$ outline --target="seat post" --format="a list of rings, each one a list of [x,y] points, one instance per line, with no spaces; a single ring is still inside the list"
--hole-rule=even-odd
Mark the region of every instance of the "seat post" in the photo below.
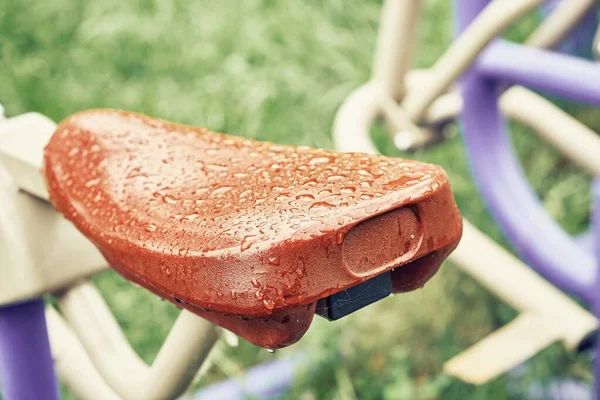
[[[0,306],[0,386],[3,398],[7,400],[19,400],[40,399],[57,400],[59,396],[53,360],[51,355],[44,312],[44,301],[40,297],[23,303]]]

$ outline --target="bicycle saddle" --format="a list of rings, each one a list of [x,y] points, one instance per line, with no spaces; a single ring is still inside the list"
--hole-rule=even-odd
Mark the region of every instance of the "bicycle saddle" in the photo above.
[[[93,110],[72,115],[60,124],[45,150],[44,170],[51,200],[56,208],[96,245],[111,266],[126,278],[264,348],[279,348],[295,342],[306,332],[315,313],[334,320],[394,292],[402,292],[421,287],[437,270],[443,259],[456,247],[462,233],[462,221],[445,174],[440,167],[417,162],[357,153],[347,153],[266,143],[210,132],[203,128],[188,127],[133,113],[111,110]]]

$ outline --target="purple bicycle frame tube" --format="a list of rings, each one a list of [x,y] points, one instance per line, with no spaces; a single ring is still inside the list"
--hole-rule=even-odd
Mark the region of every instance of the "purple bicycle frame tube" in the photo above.
[[[531,189],[513,152],[498,106],[498,88],[496,83],[480,75],[477,68],[471,68],[464,76],[461,84],[464,106],[461,118],[465,143],[471,163],[471,168],[479,189],[493,216],[521,255],[539,272],[558,286],[594,304],[593,298],[599,295],[592,290],[596,274],[594,255],[585,251],[548,216]],[[490,0],[457,0],[456,6],[458,30],[463,31],[487,4]]]
[[[593,220],[593,231],[595,235],[595,251],[598,269],[600,272],[600,178],[596,178],[593,187],[593,201],[595,205],[592,216]],[[596,342],[595,367],[596,372],[595,393],[596,398],[600,397],[600,341],[597,337]],[[596,315],[600,317],[600,294],[596,294],[595,301],[592,305],[592,307]],[[598,273],[596,277],[596,283],[595,287],[597,291],[600,291],[600,273]]]
[[[307,357],[299,353],[297,353],[288,358],[271,361],[252,367],[243,377],[233,378],[219,382],[199,390],[193,394],[186,397],[190,400],[204,400],[217,399],[240,400],[246,399],[249,396],[264,399],[269,399],[276,398],[287,392],[291,388],[295,376],[302,370]]]
[[[0,387],[5,400],[54,400],[59,398],[57,381],[54,369],[54,363],[51,355],[45,318],[45,306],[41,297],[22,303],[4,306],[0,306]]]
[[[567,235],[547,214],[532,191],[512,150],[498,104],[499,83],[490,79],[508,74],[482,74],[477,64],[462,77],[461,88],[464,104],[461,119],[463,133],[472,171],[481,193],[494,217],[514,245],[536,270],[558,286],[587,300],[594,310],[597,317],[600,316],[600,242],[600,181],[595,182],[593,192],[596,204],[593,219],[597,255],[586,251]],[[458,32],[464,30],[490,0],[456,0],[456,17]],[[595,363],[596,384],[594,398],[600,398],[600,341],[598,341]],[[573,71],[566,69],[574,63],[561,61],[558,65],[548,65],[561,73],[570,75]],[[528,77],[524,70],[517,75],[525,86],[535,81],[535,77]],[[543,85],[552,90],[552,82],[546,78]],[[587,91],[585,86],[577,90]],[[521,59],[510,59],[521,63]]]
[[[532,89],[572,100],[594,105],[600,106],[600,69],[597,63],[565,54],[533,48],[501,40],[497,40],[489,46],[479,57],[475,66],[481,76],[511,84],[522,84]]]

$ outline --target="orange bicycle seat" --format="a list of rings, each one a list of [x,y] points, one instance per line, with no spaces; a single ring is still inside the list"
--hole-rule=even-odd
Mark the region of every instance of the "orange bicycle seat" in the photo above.
[[[183,126],[138,114],[113,110],[93,110],[76,114],[61,122],[46,148],[44,169],[52,204],[99,248],[111,267],[128,279],[262,347],[274,349],[294,343],[308,330],[315,312],[331,320],[339,318],[395,292],[405,292],[422,286],[437,270],[441,262],[456,246],[462,233],[462,221],[444,171],[438,166],[381,156],[278,145],[214,133],[202,128]]]

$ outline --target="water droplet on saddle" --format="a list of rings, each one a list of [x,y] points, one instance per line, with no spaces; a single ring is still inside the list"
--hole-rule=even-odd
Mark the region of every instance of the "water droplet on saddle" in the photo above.
[[[195,196],[201,196],[208,193],[209,191],[209,189],[205,187],[201,187],[196,189],[191,193]]]
[[[363,169],[360,169],[356,171],[358,174],[363,176],[366,177],[372,178],[373,176],[373,174],[372,173],[368,171]]]
[[[163,202],[170,204],[174,204],[178,202],[178,200],[174,197],[170,195],[163,195],[162,198]]]
[[[309,208],[311,209],[318,208],[326,208],[328,209],[336,207],[334,206],[336,205],[327,202],[319,201],[321,202],[316,202],[312,204]]]
[[[200,216],[198,213],[193,213],[184,217],[185,220],[192,221],[196,219]]]
[[[252,278],[251,281],[252,285],[256,288],[259,288],[261,286],[260,282],[258,282],[256,278]]]
[[[241,193],[240,193],[239,197],[241,198],[245,198],[252,194],[254,192],[250,189],[246,190]]]
[[[312,158],[309,162],[310,165],[315,165],[319,164],[328,163],[331,161],[331,157],[321,156],[320,157],[316,157]]]
[[[242,252],[247,250],[258,240],[258,236],[254,235],[248,235],[250,236],[246,236],[242,239],[241,246],[241,250]]]
[[[303,194],[300,194],[295,196],[296,200],[305,199],[313,199],[315,198],[314,195],[307,193]]]
[[[215,164],[206,164],[204,168],[207,170],[216,172],[220,172],[227,171],[229,167]]]
[[[214,197],[221,196],[226,193],[232,190],[232,187],[228,186],[222,186],[213,190],[210,194],[211,197]]]
[[[376,204],[368,204],[364,209],[367,214],[374,214],[378,212],[380,208],[380,206]]]
[[[273,310],[275,307],[275,302],[272,300],[268,299],[264,299],[263,302],[264,307],[268,310]]]
[[[270,256],[268,259],[269,264],[274,265],[279,265],[280,262],[279,257],[275,256]]]

